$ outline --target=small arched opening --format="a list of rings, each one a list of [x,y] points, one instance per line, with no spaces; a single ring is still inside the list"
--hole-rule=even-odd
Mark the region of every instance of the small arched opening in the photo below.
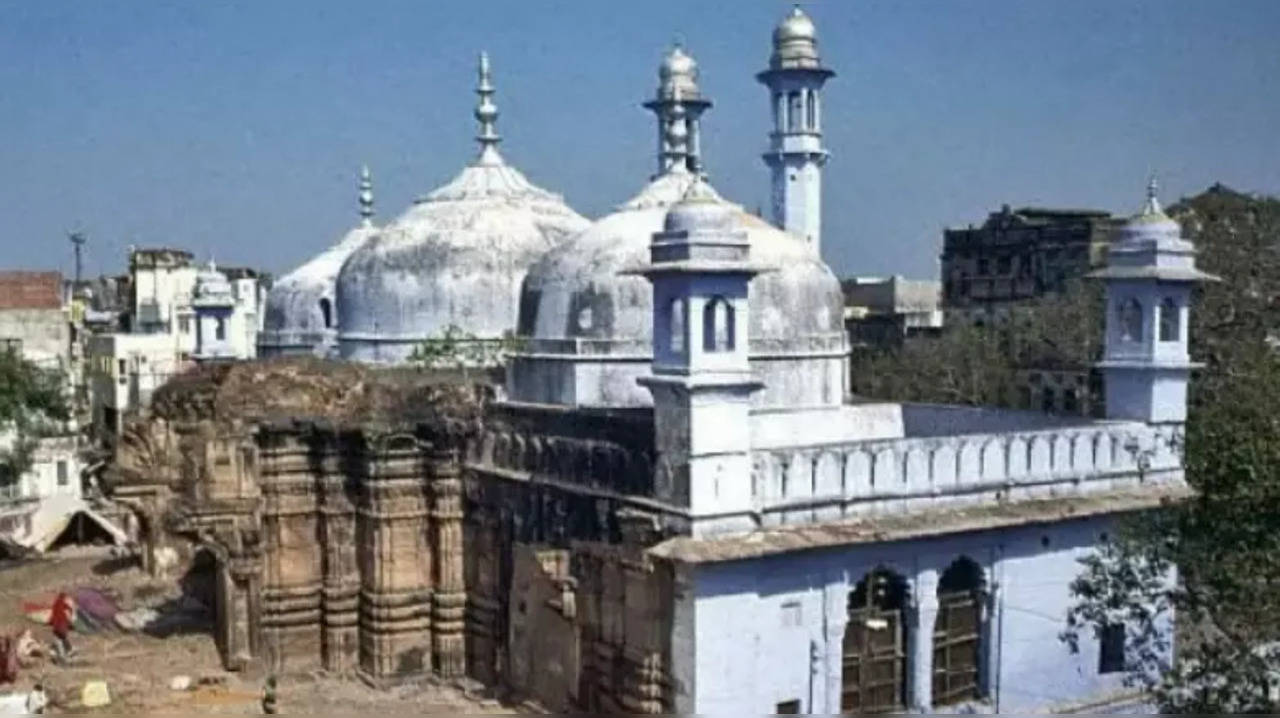
[[[669,342],[670,351],[675,354],[684,354],[686,345],[687,307],[684,298],[677,298],[670,301],[668,322],[670,331]]]
[[[906,657],[907,633],[903,615],[907,596],[907,583],[901,576],[881,566],[866,575],[848,596],[848,621],[843,640],[841,712],[862,714],[902,712],[906,703]]]
[[[333,327],[332,308],[330,300],[326,297],[319,300],[319,308],[324,328],[329,329]]]
[[[798,91],[793,91],[788,94],[788,130],[793,132],[802,130],[801,123],[803,119],[803,105],[801,93]]]
[[[1164,342],[1176,342],[1180,340],[1180,322],[1179,309],[1175,301],[1171,298],[1166,297],[1161,303],[1159,309],[1159,341]]]
[[[705,306],[703,312],[703,349],[707,352],[716,352],[733,351],[735,342],[734,331],[734,309],[723,296],[715,296]]]
[[[933,659],[932,702],[934,708],[953,705],[981,698],[981,672],[982,640],[984,623],[983,598],[984,575],[980,565],[966,557],[961,557],[951,564],[941,576],[938,587],[938,612],[933,634]]]
[[[1118,310],[1118,315],[1121,338],[1126,341],[1137,342],[1142,341],[1143,333],[1142,305],[1136,298],[1130,298],[1122,302]]]

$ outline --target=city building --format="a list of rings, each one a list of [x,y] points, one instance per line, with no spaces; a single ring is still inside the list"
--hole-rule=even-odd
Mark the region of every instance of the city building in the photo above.
[[[1105,261],[1108,239],[1116,221],[1109,213],[1095,210],[1073,210],[1026,207],[1013,210],[1006,204],[997,212],[992,212],[981,226],[944,230],[941,263],[943,305],[947,322],[981,323],[1001,320],[1018,303],[1062,290],[1071,279],[1080,278]]]
[[[855,277],[846,279],[841,282],[845,303],[844,315],[851,346],[876,348],[900,346],[906,337],[938,334],[943,326],[943,313],[941,307],[941,283],[934,280],[910,280],[896,275],[888,278],[874,277]]]
[[[216,266],[211,262],[202,270],[195,265],[191,253],[179,249],[130,249],[129,275],[98,287],[89,286],[77,304],[83,331],[85,383],[94,436],[105,439],[118,435],[124,413],[144,407],[155,389],[199,358],[246,359],[255,358],[269,279],[251,268]],[[128,290],[131,299],[125,307],[112,310],[112,291]]]
[[[68,313],[63,301],[62,280],[58,272],[3,271],[0,274],[0,350],[14,351],[42,368],[64,371],[69,371],[72,340]]]
[[[720,196],[705,177],[697,143],[707,108],[692,56],[680,47],[663,59],[656,99],[659,174],[619,209],[549,246],[522,278],[516,340],[502,388],[431,379],[425,370],[313,359],[197,368],[157,392],[150,415],[127,422],[108,476],[113,496],[136,512],[146,568],[164,576],[205,571],[217,614],[215,637],[228,668],[355,675],[381,687],[435,676],[506,686],[554,711],[708,714],[1063,711],[1131,699],[1126,683],[1127,626],[1120,620],[1071,649],[1060,639],[1081,559],[1097,550],[1120,517],[1191,497],[1182,466],[1190,283],[1209,278],[1195,270],[1191,248],[1153,200],[1121,225],[1107,268],[1107,417],[1094,420],[1029,411],[850,400],[841,286],[820,258],[817,237],[771,226]],[[353,253],[338,276],[339,348],[344,357],[391,361],[442,320],[433,308],[469,301],[476,287],[403,276],[435,265],[355,258],[382,256],[385,229]],[[530,202],[551,202],[527,187],[516,191],[494,153],[489,79],[481,63],[481,158],[448,190],[406,216],[450,214],[523,231]],[[813,22],[796,10],[774,32],[773,56],[819,60]],[[347,293],[366,289],[373,300],[346,308]],[[490,195],[510,204],[510,215],[489,214]],[[573,217],[557,205],[552,216],[561,228]],[[432,242],[471,240],[460,229]]]

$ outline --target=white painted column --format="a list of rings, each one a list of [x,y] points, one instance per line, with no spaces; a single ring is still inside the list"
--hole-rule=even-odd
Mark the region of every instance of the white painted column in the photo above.
[[[842,577],[837,577],[826,584],[823,597],[824,611],[823,633],[824,641],[824,653],[821,665],[822,675],[818,677],[813,704],[809,708],[809,713],[834,715],[840,713],[843,661],[843,641],[848,618],[847,606],[849,587]]]
[[[934,568],[920,570],[915,581],[914,609],[909,617],[907,681],[907,709],[912,712],[930,713],[932,706],[933,636],[938,610],[937,591],[938,573]]]

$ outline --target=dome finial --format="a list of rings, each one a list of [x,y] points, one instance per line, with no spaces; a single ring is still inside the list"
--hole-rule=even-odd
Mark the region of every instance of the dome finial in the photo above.
[[[1156,174],[1152,172],[1149,178],[1146,195],[1146,200],[1141,214],[1146,215],[1154,215],[1161,214],[1162,210],[1157,197],[1159,187]]]
[[[373,188],[370,171],[367,165],[362,165],[360,172],[358,197],[359,211],[363,226],[371,226],[374,213],[374,198],[372,190]]]
[[[498,110],[492,99],[495,91],[492,81],[489,59],[487,53],[482,51],[479,56],[478,69],[478,83],[476,91],[480,97],[474,114],[481,127],[476,138],[481,148],[480,161],[484,163],[500,163],[502,158],[497,154],[496,145],[501,141],[495,126]]]

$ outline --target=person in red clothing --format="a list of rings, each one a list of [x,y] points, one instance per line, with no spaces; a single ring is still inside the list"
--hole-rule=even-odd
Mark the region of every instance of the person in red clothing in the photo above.
[[[65,592],[60,592],[54,601],[50,616],[50,625],[58,642],[57,647],[64,658],[69,657],[73,650],[69,640],[69,633],[71,629],[73,608],[70,599]]]

